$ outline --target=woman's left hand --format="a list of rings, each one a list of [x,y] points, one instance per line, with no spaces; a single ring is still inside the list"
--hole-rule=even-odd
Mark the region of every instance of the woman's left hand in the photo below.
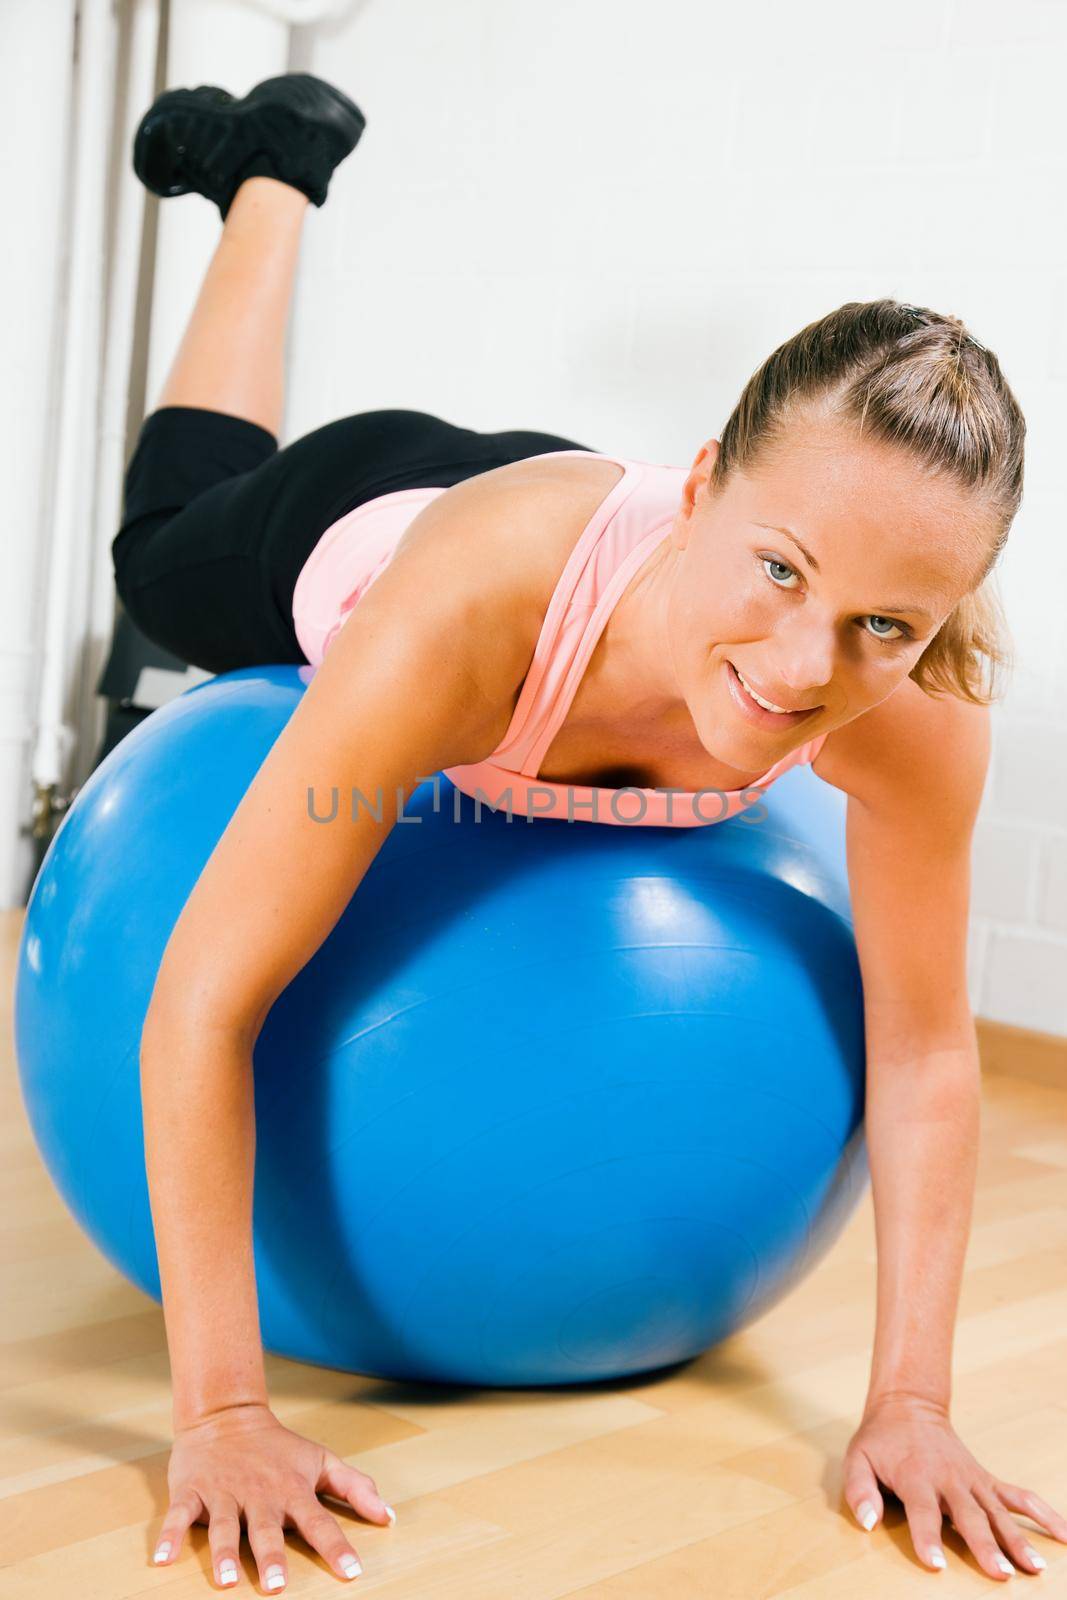
[[[947,1515],[989,1577],[1006,1580],[1014,1570],[1007,1556],[1024,1572],[1038,1573],[1047,1565],[1010,1513],[1028,1515],[1049,1535],[1067,1544],[1067,1520],[1032,1492],[998,1480],[983,1468],[957,1436],[944,1410],[918,1397],[895,1396],[869,1406],[847,1449],[844,1464],[844,1498],[861,1525],[872,1528],[884,1511],[878,1480],[902,1500],[917,1558],[933,1570],[946,1565],[941,1543],[942,1516]]]

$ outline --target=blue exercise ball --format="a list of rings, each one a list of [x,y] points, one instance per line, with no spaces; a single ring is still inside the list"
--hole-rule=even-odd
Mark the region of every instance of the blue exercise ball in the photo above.
[[[692,1358],[772,1307],[831,1247],[865,1188],[863,1007],[844,865],[843,797],[804,768],[785,774],[752,813],[700,828],[627,827],[492,813],[439,778],[420,784],[328,939],[275,1003],[255,1047],[256,1156],[253,1233],[262,1333],[266,1350],[300,1361],[388,1378],[506,1386],[566,1384],[621,1376]],[[143,1153],[139,1071],[140,1032],[164,947],[189,893],[248,785],[304,693],[308,669],[277,666],[228,673],[199,685],[144,720],[90,776],[55,836],[37,878],[23,927],[16,995],[16,1037],[22,1093],[42,1157],[72,1214],[108,1259],[148,1296],[161,1297]]]

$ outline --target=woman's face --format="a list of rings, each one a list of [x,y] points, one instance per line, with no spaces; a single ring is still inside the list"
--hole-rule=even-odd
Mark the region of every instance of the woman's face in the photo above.
[[[667,634],[675,677],[702,743],[716,757],[742,769],[764,770],[791,749],[879,704],[904,680],[951,610],[979,579],[991,536],[973,497],[945,478],[937,479],[901,449],[860,439],[855,429],[835,420],[814,420],[795,427],[781,447],[748,475],[735,471],[717,495],[709,493],[708,476],[719,447],[716,439],[702,446],[686,482],[671,536],[673,570],[667,603]],[[744,684],[784,711],[767,711],[754,702]]]

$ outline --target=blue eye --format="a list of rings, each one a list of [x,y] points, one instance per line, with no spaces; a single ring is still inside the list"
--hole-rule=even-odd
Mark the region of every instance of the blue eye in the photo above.
[[[789,565],[774,558],[766,558],[760,557],[765,570],[769,568],[776,568],[785,573],[794,577],[799,576]],[[786,587],[785,583],[779,583],[777,576],[769,571],[768,575],[777,586]]]
[[[902,627],[891,619],[871,613],[867,621],[881,623],[891,628],[897,629],[896,636],[871,630],[874,637],[892,642],[893,638],[902,638],[906,636]]]
[[[885,642],[892,642],[912,636],[910,630],[892,619],[871,613],[864,621],[881,624],[886,628],[895,629],[895,633],[864,627],[870,636]],[[786,578],[799,578],[799,574],[788,564],[776,558],[759,556],[760,561],[770,581],[779,588],[790,589],[794,586],[780,579],[779,575],[784,574]]]

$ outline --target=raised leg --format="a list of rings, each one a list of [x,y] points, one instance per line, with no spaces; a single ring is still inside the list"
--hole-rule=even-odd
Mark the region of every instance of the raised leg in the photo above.
[[[205,408],[243,417],[278,436],[283,417],[285,340],[303,223],[309,201],[298,189],[271,177],[249,177],[237,191],[185,332],[156,406],[174,405]]]

